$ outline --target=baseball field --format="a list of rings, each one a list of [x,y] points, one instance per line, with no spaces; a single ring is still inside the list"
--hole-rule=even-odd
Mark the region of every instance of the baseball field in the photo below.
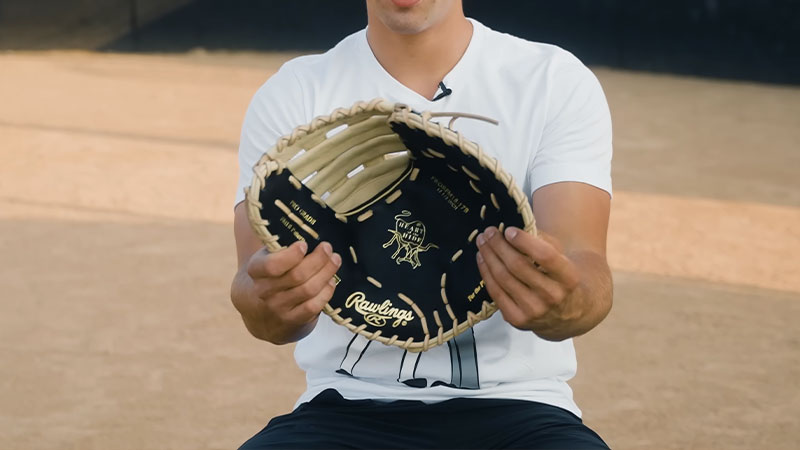
[[[303,374],[294,366],[291,346],[277,347],[250,338],[229,300],[228,290],[235,267],[232,222],[239,127],[251,95],[291,54],[197,52],[171,56],[126,55],[79,52],[0,53],[0,449],[232,449],[263,427],[271,416],[288,412],[304,386]],[[795,449],[800,441],[800,142],[800,88],[628,72],[597,67],[596,72],[606,90],[615,126],[614,193],[608,255],[615,274],[615,305],[608,319],[588,335],[577,339],[579,374],[572,384],[586,421],[614,448],[691,449]]]

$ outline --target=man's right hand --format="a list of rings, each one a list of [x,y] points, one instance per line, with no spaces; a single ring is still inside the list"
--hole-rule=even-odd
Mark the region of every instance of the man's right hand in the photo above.
[[[326,242],[320,243],[313,252],[307,255],[307,243],[300,241],[278,252],[270,253],[263,247],[252,255],[246,263],[241,266],[232,286],[232,298],[248,329],[254,336],[276,344],[283,344],[297,341],[312,331],[323,308],[332,297],[335,287],[334,276],[341,264],[341,256],[332,252],[332,246]]]

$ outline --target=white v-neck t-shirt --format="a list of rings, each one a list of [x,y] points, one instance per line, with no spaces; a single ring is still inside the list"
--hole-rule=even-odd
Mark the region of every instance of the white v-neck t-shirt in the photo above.
[[[468,112],[498,119],[499,126],[476,120],[460,119],[454,127],[500,162],[529,196],[538,188],[553,183],[570,181],[590,184],[611,193],[610,165],[612,152],[610,115],[605,97],[595,76],[573,55],[555,46],[531,42],[489,29],[473,19],[473,35],[464,55],[442,82],[453,92],[434,103],[403,85],[384,70],[371,51],[364,30],[352,34],[324,54],[299,57],[285,63],[255,94],[244,119],[239,150],[240,174],[235,203],[244,200],[243,190],[251,183],[253,164],[282,136],[320,115],[328,115],[335,109],[379,97],[406,104],[418,111]],[[296,344],[295,359],[306,374],[308,387],[297,403],[306,402],[325,389],[334,388],[346,399],[415,400],[434,402],[456,397],[520,399],[540,402],[564,408],[580,416],[567,381],[576,374],[576,359],[572,339],[554,343],[510,326],[499,312],[448,343],[418,354],[356,336],[323,314],[314,330]]]

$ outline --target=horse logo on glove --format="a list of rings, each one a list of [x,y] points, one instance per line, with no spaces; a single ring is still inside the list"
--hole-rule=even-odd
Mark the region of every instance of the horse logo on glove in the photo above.
[[[392,236],[390,240],[383,244],[383,248],[387,248],[396,242],[398,246],[392,257],[398,265],[402,262],[408,262],[414,270],[421,265],[419,258],[419,253],[427,251],[432,248],[438,248],[437,245],[430,243],[422,245],[425,239],[426,229],[425,225],[419,220],[407,221],[403,219],[411,216],[411,212],[403,209],[402,213],[395,216],[396,224],[394,230],[388,229]],[[398,257],[401,251],[405,251],[404,255]]]

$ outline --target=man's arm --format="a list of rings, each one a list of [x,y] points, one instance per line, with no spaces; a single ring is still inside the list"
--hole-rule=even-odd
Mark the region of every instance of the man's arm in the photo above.
[[[234,228],[238,262],[238,269],[231,286],[231,301],[240,313],[247,328],[254,337],[277,344],[295,342],[310,333],[316,324],[319,314],[332,296],[335,288],[333,277],[341,264],[341,257],[333,252],[329,243],[323,242],[311,253],[307,254],[307,243],[300,241],[278,252],[268,253],[250,227],[244,202],[235,207]]]
[[[541,236],[535,237],[510,226],[502,235],[495,227],[490,227],[478,237],[478,264],[489,294],[499,307],[506,321],[518,328],[532,331],[544,339],[559,341],[586,333],[602,321],[612,307],[612,280],[606,257],[606,239],[610,208],[610,196],[605,191],[584,183],[562,182],[544,186],[533,193],[533,210]]]

